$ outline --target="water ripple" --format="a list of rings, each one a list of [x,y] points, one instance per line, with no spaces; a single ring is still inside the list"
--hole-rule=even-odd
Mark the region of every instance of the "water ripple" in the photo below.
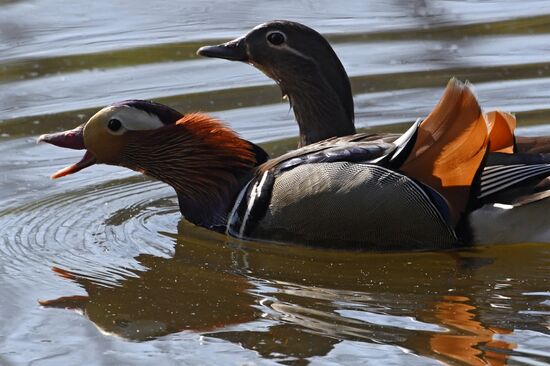
[[[133,183],[131,178],[126,180],[111,182],[94,187],[56,195],[0,212],[0,226],[4,227],[3,244],[0,250],[4,270],[10,270],[11,275],[21,275],[21,268],[32,267],[34,271],[43,272],[53,266],[77,271],[83,276],[111,286],[124,277],[135,276],[134,271],[144,268],[132,258],[141,253],[145,253],[162,257],[169,257],[173,252],[174,240],[165,234],[174,231],[180,218],[180,214],[170,188],[160,183],[149,181]]]

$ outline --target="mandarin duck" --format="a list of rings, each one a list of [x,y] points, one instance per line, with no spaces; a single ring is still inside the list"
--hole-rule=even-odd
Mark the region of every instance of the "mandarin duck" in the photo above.
[[[468,218],[479,190],[480,172],[484,166],[488,148],[489,134],[485,118],[470,87],[452,79],[438,104],[426,119],[417,122],[404,134],[395,140],[375,139],[366,134],[358,134],[314,143],[270,160],[261,148],[243,139],[219,121],[204,114],[196,113],[184,115],[166,106],[153,102],[133,100],[116,103],[100,110],[83,125],[69,131],[43,135],[38,140],[62,147],[87,150],[81,161],[57,172],[51,177],[58,178],[99,163],[122,166],[142,173],[167,183],[175,189],[182,215],[194,224],[238,238],[326,247],[353,248],[372,250],[420,250],[455,247],[470,243],[483,233],[473,232]],[[535,161],[533,166],[539,167],[541,161]],[[446,113],[456,109],[461,113]],[[501,184],[492,189],[503,189]]]

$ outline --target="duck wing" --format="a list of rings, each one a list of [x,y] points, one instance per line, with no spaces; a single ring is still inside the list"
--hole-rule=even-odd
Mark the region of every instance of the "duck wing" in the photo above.
[[[257,176],[261,175],[265,172],[270,170],[281,171],[305,163],[340,161],[361,162],[375,161],[389,155],[396,150],[397,145],[385,138],[384,134],[378,134],[361,133],[342,137],[335,137],[294,150],[275,158],[260,166],[257,172]]]
[[[468,216],[468,228],[476,242],[481,244],[532,242],[546,243],[550,242],[550,218],[548,214],[550,191],[550,154],[519,154],[491,154],[481,178],[477,203],[480,207],[475,208]]]
[[[512,114],[498,110],[493,110],[484,115],[487,122],[487,126],[489,131],[490,151],[493,152],[507,153],[511,154],[517,151],[516,138],[514,133],[516,126],[516,119]]]
[[[228,233],[234,237],[330,247],[365,248],[372,250],[451,248],[459,241],[450,222],[449,210],[445,199],[434,190],[394,169],[395,163],[413,139],[418,123],[396,143],[386,143],[383,138],[362,134],[327,140],[290,152],[259,167],[255,176],[241,192],[228,221]]]
[[[479,190],[477,197],[479,204],[496,203],[508,204],[514,206],[523,205],[544,199],[550,195],[550,186],[548,177],[550,174],[550,154],[525,154],[517,153],[513,154],[501,153],[494,153],[489,156],[485,167],[481,176]]]

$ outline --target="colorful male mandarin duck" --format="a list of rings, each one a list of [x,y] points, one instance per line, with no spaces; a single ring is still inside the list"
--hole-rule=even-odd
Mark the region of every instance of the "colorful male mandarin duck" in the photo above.
[[[158,103],[134,100],[114,104],[99,111],[87,123],[73,130],[41,136],[39,140],[63,147],[87,150],[81,161],[54,174],[54,178],[73,173],[97,163],[123,166],[156,178],[172,186],[176,190],[182,215],[192,223],[239,238],[301,244],[324,247],[357,248],[372,250],[420,250],[457,247],[484,233],[470,232],[467,221],[472,199],[477,194],[479,177],[488,147],[488,130],[479,106],[469,86],[451,79],[440,102],[425,120],[417,122],[409,131],[393,142],[370,138],[363,134],[325,140],[288,153],[270,161],[261,148],[243,139],[216,119],[199,113],[185,115]],[[499,226],[498,221],[488,225]]]
[[[289,21],[280,20],[260,24],[244,36],[220,45],[201,47],[197,53],[203,56],[246,62],[256,67],[278,83],[283,93],[288,99],[293,109],[300,133],[299,147],[337,136],[347,136],[355,133],[354,120],[354,105],[349,78],[342,64],[327,40],[316,31],[302,24]],[[491,130],[491,151],[514,151],[526,153],[550,153],[550,136],[532,137],[516,137],[514,142],[511,133],[515,127],[515,119],[512,115],[498,111],[492,111],[487,117]],[[386,139],[399,138],[398,134],[377,135]]]

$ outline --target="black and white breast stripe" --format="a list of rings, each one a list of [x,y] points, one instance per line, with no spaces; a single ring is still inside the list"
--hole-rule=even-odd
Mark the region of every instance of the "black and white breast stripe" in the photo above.
[[[550,174],[550,163],[544,164],[525,164],[503,165],[494,165],[485,167],[482,174],[480,182],[480,191],[478,195],[480,199],[508,188],[532,178],[539,177]]]
[[[271,198],[271,192],[274,182],[274,176],[271,171],[266,171],[259,177],[249,182],[239,194],[228,220],[227,233],[238,238],[245,238],[254,228],[256,223],[264,215]]]

